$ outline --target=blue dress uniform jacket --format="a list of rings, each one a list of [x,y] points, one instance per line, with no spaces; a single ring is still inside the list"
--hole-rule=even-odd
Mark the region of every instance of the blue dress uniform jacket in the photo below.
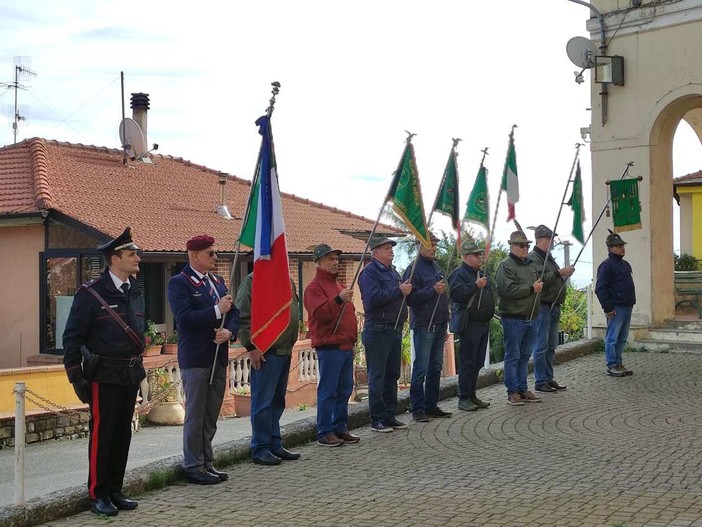
[[[361,292],[365,318],[364,326],[375,324],[394,325],[403,302],[403,295],[399,287],[402,281],[401,277],[393,266],[387,267],[374,258],[362,271],[359,280],[359,287]],[[407,307],[403,307],[401,316],[398,325],[398,329],[402,327],[407,318]]]
[[[608,313],[615,309],[616,306],[633,306],[636,302],[635,287],[632,275],[632,266],[621,256],[610,253],[608,257],[598,267],[595,292],[602,307],[604,312]]]
[[[168,300],[176,322],[178,335],[178,360],[180,368],[207,368],[212,366],[217,345],[214,341],[215,329],[220,328],[221,320],[217,318],[214,307],[219,299],[211,297],[209,282],[200,278],[188,264],[181,273],[171,278],[168,285]],[[234,305],[231,310],[225,314],[224,328],[231,330],[233,340],[237,337],[239,322],[238,311]],[[222,276],[211,273],[210,277],[220,298],[228,293]],[[224,344],[219,346],[218,364],[226,367],[228,359],[228,346]]]
[[[434,313],[432,324],[439,324],[449,321],[448,298],[447,294],[438,295],[433,286],[443,278],[440,267],[435,260],[419,255],[413,275],[412,271],[412,265],[408,266],[403,275],[403,280],[407,280],[412,275],[411,281],[413,288],[406,301],[410,308],[410,325],[413,330],[418,328],[426,330],[428,324]],[[436,312],[433,311],[436,305]],[[439,302],[437,307],[437,297]]]
[[[146,376],[141,360],[129,361],[133,357],[137,357],[143,352],[144,316],[144,302],[140,286],[136,280],[130,277],[129,302],[122,291],[116,288],[107,269],[99,278],[82,286],[75,295],[63,336],[64,363],[69,379],[73,383],[74,376],[83,373],[80,367],[82,359],[80,348],[85,345],[91,353],[114,359],[124,359],[124,361],[102,361],[91,380],[96,382],[126,385],[138,385]],[[142,340],[141,345],[134,342],[94,296],[87,289],[92,287]]]
[[[489,276],[487,284],[480,298],[480,289],[476,284],[479,271],[462,262],[451,274],[448,279],[452,302],[452,327],[457,331],[459,319],[463,310],[467,309],[470,302],[469,313],[469,323],[487,323],[494,317],[495,305],[495,296],[492,287],[492,280]]]

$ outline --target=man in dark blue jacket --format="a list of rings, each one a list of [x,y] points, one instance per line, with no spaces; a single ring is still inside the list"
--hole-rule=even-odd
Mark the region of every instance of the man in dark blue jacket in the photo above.
[[[409,280],[412,285],[412,291],[407,297],[410,315],[410,326],[413,333],[414,355],[410,391],[410,396],[413,419],[419,422],[428,422],[430,417],[450,417],[452,414],[437,407],[439,393],[441,372],[443,367],[443,352],[446,339],[449,314],[446,287],[441,270],[436,262],[436,252],[438,239],[432,233],[430,249],[420,244],[419,253],[416,262],[405,270],[402,280]]]
[[[490,281],[481,271],[483,263],[483,250],[480,245],[466,238],[462,243],[460,249],[462,263],[449,277],[450,292],[453,303],[452,308],[452,325],[459,338],[460,347],[459,380],[459,397],[458,408],[465,411],[472,411],[488,408],[490,404],[479,399],[476,394],[476,386],[479,373],[484,364],[488,342],[490,321],[494,317],[495,303],[494,295]]]
[[[184,470],[185,478],[190,482],[198,484],[215,484],[227,479],[228,475],[215,469],[212,464],[214,457],[212,443],[227,383],[226,372],[228,358],[229,340],[236,340],[238,329],[238,312],[221,276],[212,273],[216,266],[217,256],[213,237],[206,235],[192,237],[186,244],[189,264],[177,275],[171,278],[168,285],[168,300],[175,319],[179,338],[178,357],[185,398],[185,421],[183,430]],[[213,366],[215,370],[211,386],[210,381]]]
[[[607,319],[607,326],[605,340],[605,354],[607,374],[614,377],[623,377],[634,373],[626,368],[622,362],[622,353],[627,341],[633,307],[636,302],[635,287],[630,264],[624,260],[626,242],[616,233],[610,232],[606,239],[609,255],[598,267],[595,292]]]
[[[392,265],[396,242],[378,235],[371,238],[369,245],[373,259],[363,270],[359,279],[359,283],[365,315],[362,336],[368,370],[369,384],[369,407],[371,419],[371,429],[376,432],[384,433],[407,429],[407,425],[396,419],[395,415],[397,407],[397,382],[400,376],[402,329],[407,317],[407,308],[403,307],[403,299],[413,290],[410,281],[403,282],[399,274]]]

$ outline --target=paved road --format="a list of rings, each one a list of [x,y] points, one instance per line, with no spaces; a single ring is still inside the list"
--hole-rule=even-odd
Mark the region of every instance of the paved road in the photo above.
[[[567,392],[544,394],[542,403],[516,407],[507,406],[503,386],[491,386],[480,391],[480,397],[493,403],[490,409],[473,413],[459,412],[452,418],[412,424],[408,431],[380,435],[361,428],[361,444],[325,449],[311,443],[299,449],[304,459],[277,467],[260,467],[247,462],[229,468],[232,479],[217,486],[176,485],[141,496],[139,508],[109,520],[110,525],[187,526],[257,525],[262,526],[487,526],[663,526],[702,526],[702,442],[699,435],[702,422],[702,356],[634,353],[625,356],[627,366],[636,371],[634,376],[621,379],[606,377],[601,353],[556,366],[558,381],[569,385]],[[47,525],[60,526],[90,526],[104,523],[88,511]],[[444,408],[457,412],[455,398],[443,403]]]

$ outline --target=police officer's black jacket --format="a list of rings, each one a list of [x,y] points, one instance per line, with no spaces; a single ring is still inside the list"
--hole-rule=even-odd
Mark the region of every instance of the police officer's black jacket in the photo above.
[[[460,266],[453,271],[448,279],[452,303],[452,327],[457,328],[457,321],[464,309],[471,303],[468,314],[470,323],[487,323],[493,318],[495,310],[495,297],[491,285],[492,279],[489,277],[479,302],[480,290],[476,284],[478,274],[477,270],[462,262]]]
[[[144,301],[140,287],[137,281],[130,277],[129,301],[122,291],[117,290],[107,268],[98,279],[81,286],[75,296],[63,335],[64,363],[70,381],[82,373],[80,367],[82,356],[80,350],[81,346],[86,346],[89,351],[107,359],[102,361],[91,381],[116,384],[138,384],[146,377],[140,355],[143,350],[144,330]],[[117,322],[87,289],[94,288],[107,303],[141,339],[141,345],[133,341]]]

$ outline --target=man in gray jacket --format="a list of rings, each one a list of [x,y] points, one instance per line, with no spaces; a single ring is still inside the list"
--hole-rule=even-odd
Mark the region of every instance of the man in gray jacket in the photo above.
[[[529,391],[527,383],[528,363],[537,334],[537,326],[532,317],[533,307],[538,295],[542,290],[543,284],[539,276],[539,268],[527,257],[531,242],[522,231],[514,231],[509,238],[510,253],[499,265],[496,275],[500,311],[503,329],[504,347],[504,381],[508,396],[508,404],[515,406],[523,406],[525,402],[542,402],[539,398]]]

